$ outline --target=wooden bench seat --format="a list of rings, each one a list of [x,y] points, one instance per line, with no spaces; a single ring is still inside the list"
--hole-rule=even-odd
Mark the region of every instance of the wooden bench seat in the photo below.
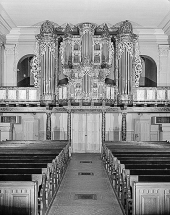
[[[136,153],[132,152],[114,152],[113,150],[112,154],[117,157],[132,157],[139,156],[146,157],[150,156],[155,157],[163,157],[170,156],[170,152],[146,152],[145,154],[139,151],[135,152]]]
[[[138,164],[134,163],[136,164],[123,164],[125,165],[125,169],[146,169],[144,170],[149,169],[157,169],[155,170],[159,169],[166,170],[170,170],[170,163],[169,165],[167,164],[146,164],[148,163],[141,164],[143,163]]]
[[[30,159],[26,158],[20,159],[22,158],[14,158],[16,159],[12,158],[11,160],[11,158],[7,159],[8,158],[4,159],[0,159],[0,164],[7,163],[14,163],[12,164],[17,163],[21,163],[25,164],[26,163],[31,163],[29,164],[34,163],[49,163],[54,159],[55,159],[56,156],[53,156],[49,158],[47,157],[44,158],[46,159],[42,158],[37,158],[39,159],[35,158],[31,159],[30,157]]]
[[[35,178],[34,175],[35,174],[0,174],[0,181],[34,181],[36,176],[40,176],[41,178],[42,181],[42,174],[36,174]],[[39,184],[40,186],[40,183]]]
[[[150,157],[152,156],[144,157],[137,156],[135,157],[117,157],[118,159],[122,161],[122,163],[125,161],[131,161],[136,160],[147,161],[145,162],[150,161],[163,161],[164,160],[169,161],[170,159],[170,157],[166,156],[168,157]]]
[[[141,162],[153,165],[160,164],[170,164],[170,159],[156,160],[157,159],[153,160],[154,159],[147,160],[141,159],[143,160],[139,160],[135,159],[137,160],[122,160],[122,163],[127,164],[135,164],[133,163],[137,164],[141,164]]]
[[[0,168],[0,174],[41,174],[46,171],[46,168]]]
[[[44,162],[45,163],[0,163],[0,169],[5,168],[19,168],[17,169],[24,168],[36,168],[34,169],[39,168],[47,168],[48,163]]]

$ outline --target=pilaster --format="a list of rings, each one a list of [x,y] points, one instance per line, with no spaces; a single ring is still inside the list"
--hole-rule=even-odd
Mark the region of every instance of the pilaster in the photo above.
[[[170,62],[169,64],[170,56],[169,49],[169,45],[159,45],[159,56],[160,66],[158,72],[158,86],[169,86],[170,82],[170,76],[168,70],[169,72],[170,66]]]
[[[0,43],[0,86],[3,86],[3,82],[4,70],[4,44],[1,40]]]
[[[16,44],[6,44],[5,46],[5,50],[4,69],[3,86],[17,86],[17,70],[16,53],[17,53]]]
[[[102,144],[105,140],[105,128],[106,120],[105,111],[103,111],[102,114]]]

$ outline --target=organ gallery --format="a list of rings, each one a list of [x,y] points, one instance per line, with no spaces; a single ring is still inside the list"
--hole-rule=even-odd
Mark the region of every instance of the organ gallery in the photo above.
[[[163,123],[161,120],[157,121],[158,117],[164,119],[168,122],[168,117],[170,94],[170,90],[168,86],[169,76],[164,76],[166,69],[168,65],[167,61],[169,54],[166,42],[167,37],[160,33],[152,43],[152,49],[148,46],[147,38],[142,37],[143,34],[141,30],[133,27],[132,23],[127,20],[121,22],[115,25],[106,24],[82,23],[76,25],[66,24],[60,26],[52,21],[47,20],[36,26],[29,29],[31,36],[27,39],[28,28],[22,28],[19,35],[14,28],[8,36],[6,43],[1,42],[1,56],[4,63],[1,67],[2,86],[0,87],[1,133],[1,140],[69,140],[73,151],[78,152],[100,152],[102,140],[117,141],[127,140],[138,141],[156,141],[169,139],[169,130],[168,123]],[[148,55],[150,50],[154,50],[151,52],[152,57]],[[157,53],[155,52],[153,47],[157,47]],[[155,54],[157,54],[157,58],[153,59]]]

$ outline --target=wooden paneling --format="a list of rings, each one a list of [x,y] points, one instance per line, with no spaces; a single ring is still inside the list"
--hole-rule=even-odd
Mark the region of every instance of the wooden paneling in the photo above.
[[[0,182],[0,214],[6,214],[11,215],[15,214],[20,215],[37,215],[38,211],[38,207],[37,196],[38,195],[37,182],[19,182],[15,181],[15,183],[11,182]]]
[[[39,140],[39,119],[25,119],[23,125],[23,140]]]
[[[53,113],[51,117],[52,129],[51,127],[52,131],[52,139],[55,140],[67,140],[67,125],[68,117],[68,113]]]
[[[134,203],[133,212],[134,215],[161,215],[170,214],[170,183],[147,183],[134,182],[133,187],[133,199]]]

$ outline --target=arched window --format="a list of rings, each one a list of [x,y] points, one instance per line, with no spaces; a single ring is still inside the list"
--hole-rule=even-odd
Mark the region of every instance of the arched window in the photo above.
[[[34,85],[34,81],[33,74],[31,72],[31,66],[30,64],[31,60],[34,56],[33,54],[29,54],[24,56],[19,60],[19,61],[17,65],[17,87],[33,87]]]
[[[142,60],[142,72],[140,76],[139,85],[141,87],[157,87],[157,67],[155,62],[151,57],[144,55],[140,55],[140,56]]]

